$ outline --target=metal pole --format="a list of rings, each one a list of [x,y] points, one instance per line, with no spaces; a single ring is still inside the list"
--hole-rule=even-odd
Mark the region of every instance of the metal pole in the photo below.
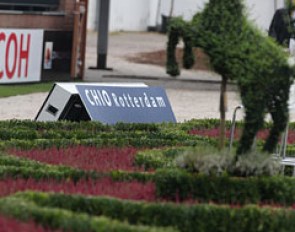
[[[157,12],[156,19],[156,25],[157,31],[160,31],[159,27],[159,23],[161,11],[161,1],[163,0],[158,0]]]
[[[85,73],[85,65],[86,53],[86,49],[87,31],[87,27],[88,9],[88,0],[84,0],[84,4],[85,10],[83,17],[82,26],[81,43],[81,58],[82,64],[80,70],[80,74],[82,79],[84,79]]]
[[[282,158],[284,159],[286,157],[286,153],[288,141],[288,140],[289,124],[289,122],[286,127],[286,130],[285,130],[283,138],[284,138],[282,146]]]
[[[234,111],[232,121],[232,123],[230,137],[229,152],[230,152],[232,148],[232,144],[234,139],[235,126],[236,122],[236,116],[237,110],[241,109],[244,107],[241,105],[239,106],[237,106]]]
[[[98,2],[99,6],[99,12],[98,26],[97,55],[97,69],[107,69],[107,61],[108,43],[109,23],[110,0],[101,0]]]

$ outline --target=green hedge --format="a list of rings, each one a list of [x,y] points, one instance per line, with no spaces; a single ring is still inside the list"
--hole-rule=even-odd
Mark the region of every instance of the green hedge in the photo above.
[[[99,173],[92,171],[85,171],[65,166],[54,165],[50,165],[31,160],[23,158],[16,157],[4,155],[0,155],[0,178],[12,177],[13,178],[28,178],[39,179],[50,178],[60,180],[70,178],[75,181],[84,178],[99,178],[105,175],[103,173]]]
[[[243,178],[224,176],[217,177],[217,176],[196,175],[190,174],[182,170],[174,169],[167,169],[159,170],[155,173],[114,171],[107,173],[102,173],[91,171],[85,171],[68,167],[60,166],[55,166],[43,164],[33,161],[12,157],[0,156],[0,178],[32,178],[37,180],[42,179],[47,179],[64,180],[70,178],[74,181],[82,179],[98,179],[104,177],[110,177],[115,181],[135,181],[146,182],[150,181],[155,182],[157,194],[159,198],[184,200],[182,199],[192,198],[202,202],[210,202],[242,204],[252,203],[254,204],[263,202],[280,204],[281,205],[292,205],[295,201],[295,178],[279,176],[267,177],[251,177]],[[169,150],[165,151],[169,154]]]
[[[19,198],[8,197],[0,199],[0,212],[5,215],[13,217],[24,221],[28,221],[32,220],[41,225],[47,228],[48,227],[54,229],[61,229],[65,231],[80,232],[140,232],[175,232],[178,231],[171,228],[161,228],[142,226],[138,226],[130,225],[125,222],[120,222],[103,217],[95,217],[82,213],[76,213],[66,210],[62,209],[37,206],[35,203],[29,201],[25,201]]]
[[[292,205],[295,201],[295,178],[279,176],[267,177],[251,177],[243,178],[224,176],[211,176],[190,174],[182,170],[176,169],[167,169],[159,170],[155,173],[135,172],[127,172],[115,170],[107,173],[102,173],[91,171],[85,171],[63,166],[56,166],[44,164],[33,161],[7,156],[0,156],[0,178],[23,178],[25,179],[32,178],[37,180],[44,179],[64,180],[70,178],[74,181],[78,181],[81,179],[97,179],[105,177],[110,177],[115,181],[137,181],[144,182],[153,181],[156,185],[157,197],[168,199],[177,199],[181,200],[189,198],[196,199],[201,202],[209,202],[243,204],[252,203],[254,204],[263,202],[280,204],[281,205]],[[172,151],[166,150],[167,154]]]
[[[115,181],[134,181],[134,180],[142,182],[153,181],[154,174],[150,173],[140,172],[127,172],[116,170],[112,171],[108,173],[101,173],[93,171],[85,171],[65,166],[58,166],[45,164],[35,161],[27,159],[4,155],[0,155],[0,178],[5,178],[9,177],[14,178],[23,178],[25,179],[32,178],[36,180],[43,179],[47,179],[64,180],[70,178],[74,181],[91,178],[92,179],[98,179],[104,177],[111,177]]]
[[[31,131],[32,135],[33,134],[37,133],[38,137],[42,137],[43,133],[45,135],[54,131],[59,138],[59,132],[62,135],[68,134],[83,133],[88,133],[88,138],[101,133],[102,132],[127,132],[156,133],[160,132],[166,133],[170,133],[174,132],[177,133],[181,131],[186,132],[193,129],[206,129],[215,128],[219,127],[220,123],[220,119],[193,119],[182,123],[145,124],[131,124],[119,123],[112,126],[102,124],[98,122],[91,121],[83,122],[84,121],[79,122],[59,121],[53,122],[41,122],[26,120],[16,120],[0,121],[0,125],[1,131],[6,129],[6,132],[18,134],[14,131],[20,130],[20,136],[24,131],[26,132]],[[268,122],[264,122],[263,128],[268,128],[272,127],[272,123]],[[241,128],[243,127],[243,121],[236,121],[236,127]],[[291,129],[295,129],[295,122],[290,122],[289,127]],[[226,127],[229,129],[231,126],[231,121],[227,120],[226,123]]]
[[[194,232],[198,231],[215,232],[255,232],[259,231],[264,232],[290,231],[295,231],[295,214],[294,210],[281,208],[262,207],[251,205],[243,206],[245,207],[207,204],[186,205],[167,203],[156,203],[136,202],[103,197],[86,197],[75,195],[52,194],[42,193],[26,192],[17,194],[13,197],[22,199],[24,201],[33,202],[40,207],[57,207],[80,213],[85,213],[96,216],[103,216],[122,221],[127,221],[132,224],[136,225],[141,224],[153,226],[162,226],[160,227],[172,226],[183,232]]]
[[[135,181],[144,182],[153,181],[155,176],[153,173],[137,172],[131,172],[119,171],[115,170],[108,173],[88,172],[80,170],[68,169],[61,170],[53,169],[46,169],[44,170],[40,169],[36,169],[32,167],[26,167],[4,166],[0,166],[0,179],[11,178],[36,179],[34,180],[48,179],[52,179],[60,181],[70,179],[76,182],[82,179],[98,179],[106,177],[110,177],[114,181]]]
[[[175,147],[158,149],[154,149],[141,151],[137,152],[136,157],[135,155],[134,165],[141,167],[144,167],[145,170],[163,168],[174,168],[176,167],[175,158],[184,153],[187,149],[191,148],[192,147],[188,147],[178,146],[180,147]],[[203,145],[201,142],[197,145],[199,146]]]
[[[41,138],[29,140],[25,138],[19,138],[15,139],[13,136],[6,140],[0,140],[0,149],[5,150],[11,148],[29,149],[36,148],[40,148],[44,149],[52,147],[63,148],[70,146],[78,145],[93,146],[102,147],[117,146],[115,147],[131,146],[141,148],[150,148],[168,146],[194,146],[200,144],[210,144],[215,146],[217,144],[216,139],[212,139],[198,136],[187,135],[189,134],[182,132],[178,134],[174,133],[153,133],[149,134],[139,133],[121,133],[117,132],[107,133],[103,133],[96,135],[92,137],[86,138],[77,137],[74,132],[71,132],[71,136],[67,137],[66,135],[60,136],[56,138]],[[52,132],[53,135],[56,132]]]
[[[186,199],[195,199],[201,202],[211,202],[231,204],[247,204],[272,203],[289,206],[295,204],[295,179],[291,177],[278,176],[268,177],[250,177],[244,178],[224,176],[219,176],[193,175],[181,170],[173,169],[158,170],[154,178],[156,184],[157,196],[161,198],[170,199],[177,199],[181,200]]]
[[[124,146],[129,145],[137,147],[156,147],[163,146],[186,145],[195,145],[200,142],[209,143],[216,143],[215,141],[207,138],[189,135],[187,128],[192,127],[195,123],[191,122],[180,124],[165,123],[161,124],[127,124],[119,123],[113,126],[109,126],[94,122],[81,122],[79,123],[63,121],[53,122],[42,122],[24,121],[12,120],[10,121],[0,121],[0,148],[4,149],[14,147],[18,147],[24,149],[28,149],[36,147],[45,148],[54,146],[61,147],[65,147],[71,145],[76,145],[113,146]],[[206,125],[206,120],[203,121]]]
[[[123,138],[118,136],[113,138],[93,139],[80,139],[82,140],[74,139],[47,139],[25,140],[20,140],[12,139],[8,141],[0,141],[0,149],[5,150],[13,148],[24,149],[26,150],[38,148],[43,149],[54,147],[61,148],[65,148],[71,146],[82,145],[86,146],[107,147],[121,147],[130,146],[138,148],[150,148],[168,146],[195,146],[201,144],[212,143],[210,139],[193,136],[188,136],[180,137],[172,139],[160,138],[148,138],[144,136],[142,137],[130,138]]]
[[[52,169],[54,170],[47,169],[43,170],[41,169],[37,169],[30,167],[24,167],[4,166],[0,166],[0,177],[1,179],[10,178],[16,178],[33,179],[38,180],[43,179],[47,179],[64,180],[69,179],[69,178],[75,182],[80,180],[81,179],[89,179],[87,178],[96,179],[101,178],[107,176],[107,175],[100,173],[91,172],[87,172],[76,170],[71,170],[67,169],[63,170],[58,170]]]
[[[166,146],[193,146],[201,143],[216,146],[218,142],[216,138],[209,138],[188,134],[189,130],[198,129],[218,128],[219,124],[219,120],[213,119],[208,119],[204,120],[192,120],[184,123],[174,124],[169,123],[159,124],[125,124],[119,123],[113,126],[108,126],[93,122],[80,122],[80,123],[61,121],[55,122],[44,122],[22,121],[15,120],[9,121],[0,121],[0,149],[4,150],[8,148],[18,148],[23,149],[56,147],[61,148],[73,145],[85,145],[102,147],[111,146],[123,146],[146,147],[152,148]],[[242,122],[238,122],[236,127],[242,127]],[[230,121],[227,121],[227,128],[230,129]],[[266,122],[265,127],[269,128],[271,124]],[[293,128],[295,126],[291,123],[290,127]]]

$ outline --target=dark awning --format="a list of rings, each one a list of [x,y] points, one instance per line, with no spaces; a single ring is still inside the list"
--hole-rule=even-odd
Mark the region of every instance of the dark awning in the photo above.
[[[50,7],[54,6],[58,6],[59,4],[59,0],[0,0],[0,5],[5,5],[26,6],[38,6],[45,7],[50,6]]]

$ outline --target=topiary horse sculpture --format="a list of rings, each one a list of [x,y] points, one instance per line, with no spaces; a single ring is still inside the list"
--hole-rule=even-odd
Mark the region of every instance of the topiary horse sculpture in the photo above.
[[[263,150],[270,153],[275,150],[281,132],[284,131],[288,121],[288,107],[289,89],[292,82],[293,68],[288,63],[288,54],[270,38],[265,36],[247,20],[243,3],[241,0],[210,0],[204,9],[202,13],[196,14],[191,22],[186,22],[179,18],[173,19],[170,25],[168,46],[167,47],[167,73],[173,76],[179,75],[179,70],[175,55],[175,50],[180,38],[184,40],[184,53],[183,66],[190,69],[194,63],[194,58],[192,47],[199,47],[210,57],[211,64],[215,71],[222,76],[223,81],[234,80],[237,84],[240,91],[242,103],[245,108],[245,120],[244,127],[237,151],[238,155],[246,153],[250,150],[258,130],[263,126],[265,113],[269,112],[272,116],[273,124],[268,139],[264,145]]]

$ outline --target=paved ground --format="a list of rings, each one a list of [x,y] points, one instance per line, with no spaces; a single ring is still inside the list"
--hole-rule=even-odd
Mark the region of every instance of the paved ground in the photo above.
[[[167,41],[166,36],[158,33],[117,33],[110,36],[108,55],[108,67],[112,68],[112,71],[94,70],[86,70],[86,81],[117,82],[143,82],[152,86],[161,86],[165,88],[176,117],[178,121],[183,121],[195,118],[219,118],[219,100],[220,76],[212,72],[200,71],[194,71],[182,70],[181,74],[177,79],[166,74],[165,68],[153,65],[131,63],[125,59],[128,56],[132,56],[141,52],[150,52],[165,49]],[[87,56],[87,66],[96,66],[96,51],[95,49],[97,36],[96,33],[89,33],[88,37]],[[228,108],[227,119],[231,119],[235,107],[241,104],[238,95],[236,91],[228,91]],[[243,113],[239,112],[236,117],[241,120]],[[233,86],[229,85],[229,90],[237,89]]]
[[[219,103],[219,97],[220,77],[212,72],[197,71],[182,71],[181,76],[174,78],[169,77],[165,72],[165,69],[157,66],[131,63],[124,58],[127,56],[131,56],[140,52],[147,52],[165,49],[167,40],[165,35],[154,33],[117,33],[111,35],[109,39],[108,66],[114,69],[112,71],[92,70],[86,69],[86,81],[105,82],[143,82],[152,86],[163,86],[166,90],[174,112],[178,121],[183,121],[195,118],[219,118],[219,113],[218,109]],[[0,119],[34,119],[48,93],[41,93],[24,96],[18,96],[4,99],[0,99]],[[97,37],[96,33],[89,33],[87,45],[87,63],[86,67],[96,66],[96,41]],[[234,108],[240,104],[239,96],[234,90],[228,93],[228,108],[227,119],[231,119]],[[240,120],[244,114],[240,111],[237,116]],[[229,86],[230,91],[236,88],[233,86]]]
[[[98,70],[100,71],[86,70],[86,79],[95,81],[104,76],[110,77],[121,76],[132,78],[146,77],[155,79],[168,80],[174,79],[167,75],[164,68],[158,66],[132,63],[126,60],[125,57],[129,57],[142,52],[148,52],[160,50],[165,50],[166,48],[167,39],[165,35],[157,33],[119,33],[113,34],[109,37],[108,62],[108,67],[113,68],[113,71],[106,71]],[[177,80],[184,81],[220,81],[221,77],[211,72],[199,71],[192,71],[182,70],[181,76],[177,77]],[[87,61],[86,67],[96,66],[96,51],[95,47],[97,42],[97,34],[92,32],[88,33],[87,48],[87,56],[86,54]]]

